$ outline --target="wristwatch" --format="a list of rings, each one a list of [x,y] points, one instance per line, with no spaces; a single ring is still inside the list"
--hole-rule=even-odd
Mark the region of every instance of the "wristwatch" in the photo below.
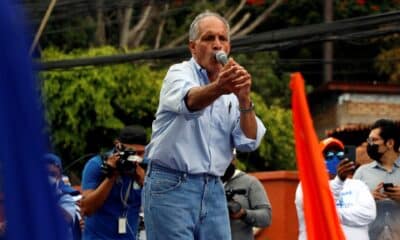
[[[239,106],[239,111],[242,113],[252,112],[254,109],[254,104],[251,100],[250,103],[250,107],[248,108],[240,108]]]

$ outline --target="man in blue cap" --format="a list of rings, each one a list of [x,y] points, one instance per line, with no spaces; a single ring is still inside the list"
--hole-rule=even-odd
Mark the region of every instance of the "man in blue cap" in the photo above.
[[[79,190],[75,189],[65,182],[64,178],[68,178],[63,174],[62,162],[60,158],[56,155],[52,153],[48,153],[44,155],[44,157],[46,161],[49,174],[49,179],[55,183],[57,182],[57,188],[64,193],[74,196],[80,195],[80,194]]]
[[[46,163],[47,167],[49,181],[55,192],[58,203],[68,225],[68,239],[73,240],[77,240],[81,238],[81,232],[80,223],[81,219],[79,211],[79,205],[76,197],[80,197],[80,192],[64,182],[63,179],[62,161],[58,156],[52,153],[48,153],[43,156]]]

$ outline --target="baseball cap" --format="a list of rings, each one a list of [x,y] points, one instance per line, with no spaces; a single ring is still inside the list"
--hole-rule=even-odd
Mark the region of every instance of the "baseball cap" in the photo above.
[[[344,150],[344,146],[342,142],[336,138],[330,137],[325,139],[321,141],[320,142],[320,146],[323,153],[327,148],[331,148],[335,147],[341,149],[339,150]]]
[[[53,164],[55,165],[62,170],[62,163],[61,158],[56,155],[57,154],[50,153],[46,153],[43,157],[45,161],[45,163],[49,164]]]
[[[137,125],[131,125],[125,127],[120,131],[118,139],[121,142],[127,144],[135,144],[146,145],[147,141],[145,129],[141,126]]]

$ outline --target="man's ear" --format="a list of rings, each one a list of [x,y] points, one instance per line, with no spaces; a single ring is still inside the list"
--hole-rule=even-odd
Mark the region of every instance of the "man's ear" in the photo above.
[[[189,41],[188,47],[190,51],[192,54],[192,56],[195,52],[195,42],[193,41]]]
[[[388,139],[386,143],[386,144],[390,149],[394,149],[394,139]]]

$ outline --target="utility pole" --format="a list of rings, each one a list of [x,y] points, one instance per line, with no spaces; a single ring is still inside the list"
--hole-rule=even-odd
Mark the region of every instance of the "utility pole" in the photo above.
[[[38,30],[35,35],[34,40],[30,48],[29,53],[32,54],[38,43],[42,33],[46,25],[54,7],[57,1],[58,0],[51,0],[44,17],[41,22]]]
[[[323,57],[324,61],[323,66],[323,82],[326,83],[331,82],[333,79],[333,62],[332,64],[334,50],[333,49],[333,42],[331,41],[325,41],[323,45]],[[324,0],[324,19],[325,23],[331,23],[333,20],[333,0]]]

